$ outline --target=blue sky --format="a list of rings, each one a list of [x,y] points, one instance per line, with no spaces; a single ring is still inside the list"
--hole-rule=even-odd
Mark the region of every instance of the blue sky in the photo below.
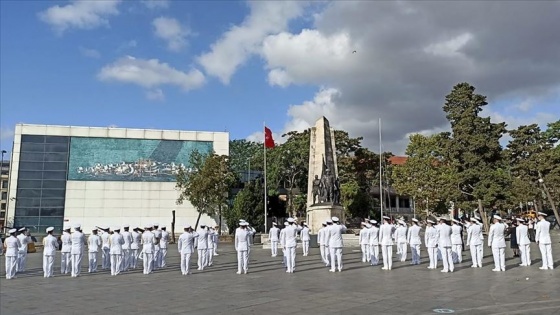
[[[0,140],[2,149],[11,150],[14,124],[21,123],[193,130],[229,131],[231,139],[261,140],[263,120],[278,136],[285,131],[306,128],[322,115],[327,116],[335,127],[350,131],[353,136],[365,136],[364,144],[376,148],[377,118],[383,118],[385,149],[402,154],[410,133],[432,133],[448,128],[440,107],[454,83],[470,81],[492,101],[486,113],[497,120],[505,120],[512,126],[534,122],[544,124],[560,118],[560,47],[545,34],[560,24],[554,17],[560,10],[555,4],[529,6],[525,9],[505,3],[500,10],[528,10],[526,25],[516,20],[515,12],[499,21],[500,27],[478,21],[451,22],[446,19],[449,10],[468,13],[476,7],[465,4],[435,6],[428,2],[334,2],[136,1],[1,1],[0,20]],[[527,31],[508,36],[517,27]],[[500,47],[489,46],[498,39]],[[537,44],[541,49],[529,49]]]

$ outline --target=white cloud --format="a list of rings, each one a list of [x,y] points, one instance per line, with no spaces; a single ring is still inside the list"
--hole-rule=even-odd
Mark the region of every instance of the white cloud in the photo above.
[[[117,48],[117,52],[122,52],[122,51],[137,47],[138,44],[136,40],[129,40],[120,44]]]
[[[170,5],[170,1],[166,0],[142,0],[141,3],[145,5],[148,9],[164,9],[169,7]]]
[[[447,40],[428,45],[424,50],[426,52],[437,56],[448,57],[454,57],[462,55],[461,50],[467,43],[473,39],[473,35],[467,32]]]
[[[211,50],[197,58],[198,63],[202,65],[206,73],[220,79],[224,84],[228,84],[232,76],[241,65],[245,63],[250,56],[259,52],[264,38],[270,34],[275,34],[288,28],[288,22],[302,14],[306,2],[300,1],[253,1],[249,3],[251,12],[239,26],[232,26],[228,31],[223,34],[221,38],[211,45]]]
[[[102,56],[101,55],[97,50],[93,49],[89,49],[84,47],[80,47],[79,49],[81,54],[85,57],[96,59],[98,59]]]
[[[109,26],[108,17],[112,15],[119,15],[118,7],[120,0],[86,1],[88,0],[76,0],[64,6],[53,6],[38,14],[40,19],[51,26],[59,35],[70,28],[83,29],[93,29],[102,26]]]
[[[186,27],[181,25],[176,19],[172,18],[163,17],[159,17],[154,19],[152,23],[154,27],[154,32],[156,36],[166,41],[169,50],[176,52],[180,51],[187,44],[186,37],[191,33]]]
[[[115,81],[135,84],[150,89],[165,85],[174,85],[186,90],[190,90],[199,88],[205,84],[205,77],[199,70],[194,68],[187,72],[184,72],[171,67],[167,63],[162,63],[156,59],[139,59],[129,56],[118,59],[113,63],[103,67],[97,76],[100,81]]]
[[[159,89],[155,89],[146,91],[146,98],[153,101],[163,101],[165,100],[165,96],[162,90],[158,88]]]

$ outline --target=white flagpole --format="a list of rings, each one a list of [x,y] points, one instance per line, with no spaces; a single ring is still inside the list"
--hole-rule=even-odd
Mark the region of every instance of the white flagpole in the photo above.
[[[380,200],[380,210],[381,220],[382,222],[383,214],[383,195],[382,176],[383,172],[382,167],[382,149],[381,124],[381,120],[379,117],[379,124],[378,122],[379,132],[379,154],[380,156],[379,161],[379,165],[380,171],[379,169],[380,175],[379,180]]]
[[[263,123],[264,139],[263,143],[264,157],[264,229],[265,235],[267,232],[267,171],[266,150],[266,125],[264,121]]]

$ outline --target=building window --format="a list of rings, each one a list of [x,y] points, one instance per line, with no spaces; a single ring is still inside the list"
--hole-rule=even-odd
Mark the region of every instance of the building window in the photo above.
[[[1,203],[0,206],[0,210],[4,211],[5,209],[6,211],[6,203]]]
[[[7,189],[8,187],[8,180],[2,180],[2,187],[0,188]]]
[[[1,200],[7,200],[7,192],[2,192],[1,196]]]

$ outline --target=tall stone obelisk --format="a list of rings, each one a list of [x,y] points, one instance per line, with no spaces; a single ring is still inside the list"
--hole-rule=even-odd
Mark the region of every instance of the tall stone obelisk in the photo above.
[[[340,187],[338,179],[338,172],[335,143],[334,130],[331,130],[329,122],[325,117],[321,117],[310,130],[310,152],[309,161],[307,211],[307,221],[311,230],[311,233],[316,234],[321,227],[322,223],[334,216],[336,216],[343,220],[344,211],[340,203]]]

